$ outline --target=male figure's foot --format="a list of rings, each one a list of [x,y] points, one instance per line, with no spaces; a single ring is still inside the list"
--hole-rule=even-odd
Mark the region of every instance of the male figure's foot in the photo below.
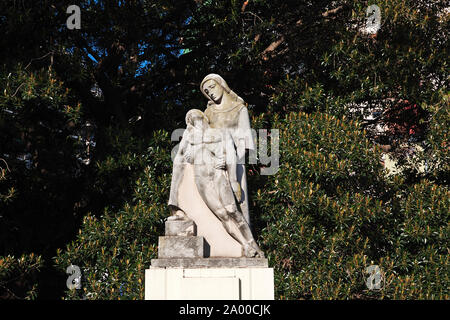
[[[256,252],[255,257],[260,258],[264,258],[264,254],[255,241],[256,240],[250,240],[248,244],[252,247],[255,251]]]
[[[169,221],[180,220],[184,220],[188,219],[188,218],[185,213],[181,210],[177,210],[177,211],[166,219]]]
[[[247,244],[247,245],[244,246],[244,256],[248,258],[252,258],[256,256],[257,255],[257,251],[251,246]]]
[[[254,240],[250,240],[244,247],[244,254],[246,257],[253,258],[264,258],[264,254],[260,249]]]

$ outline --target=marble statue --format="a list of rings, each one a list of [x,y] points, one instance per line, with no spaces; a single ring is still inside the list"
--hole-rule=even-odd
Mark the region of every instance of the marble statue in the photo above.
[[[158,237],[158,256],[145,271],[145,300],[240,300],[274,300],[274,273],[263,253],[253,238],[249,222],[247,183],[245,172],[245,150],[254,150],[254,146],[246,104],[237,94],[230,89],[222,77],[216,74],[210,74],[201,81],[200,89],[208,100],[206,110],[190,109],[185,116],[186,127],[180,142],[173,150],[173,170],[168,204],[172,215],[166,220],[164,234]]]
[[[183,209],[183,205],[179,203],[179,186],[185,176],[185,167],[191,165],[193,169],[194,184],[203,201],[210,210],[220,221],[227,233],[242,245],[244,257],[265,257],[255,241],[250,230],[248,206],[247,185],[245,171],[245,149],[254,149],[253,140],[251,134],[249,117],[244,101],[230,89],[223,78],[215,74],[210,74],[203,79],[200,86],[201,91],[209,100],[205,113],[194,108],[186,114],[186,127],[174,161],[169,203],[172,215],[168,220],[184,220],[189,219]]]

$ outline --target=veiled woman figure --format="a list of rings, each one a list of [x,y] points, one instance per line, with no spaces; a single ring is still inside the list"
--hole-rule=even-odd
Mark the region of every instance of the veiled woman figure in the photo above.
[[[251,132],[249,116],[244,100],[231,90],[224,79],[220,75],[212,73],[206,76],[202,81],[200,85],[200,90],[208,100],[207,107],[204,112],[209,121],[210,128],[223,129],[229,130],[232,136],[237,155],[237,178],[241,188],[241,198],[238,204],[239,208],[248,224],[250,224],[246,174],[245,169],[245,149],[254,150],[255,148]]]

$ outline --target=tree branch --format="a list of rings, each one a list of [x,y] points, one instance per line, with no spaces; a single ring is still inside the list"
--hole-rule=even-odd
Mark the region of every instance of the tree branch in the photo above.
[[[268,54],[276,50],[285,40],[285,35],[281,35],[281,37],[277,40],[273,42],[263,51],[261,55],[263,60],[268,60],[269,58]],[[337,6],[339,7],[323,12],[321,15],[322,17],[327,18],[331,16],[335,15],[344,9],[344,6]],[[300,19],[296,21],[295,25],[300,27],[303,23],[301,19]],[[285,52],[284,50],[283,53]]]

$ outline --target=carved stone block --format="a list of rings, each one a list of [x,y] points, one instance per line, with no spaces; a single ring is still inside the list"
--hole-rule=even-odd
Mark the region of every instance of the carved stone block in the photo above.
[[[158,254],[158,258],[203,258],[204,254],[205,242],[203,237],[193,236],[165,236],[159,237]]]

